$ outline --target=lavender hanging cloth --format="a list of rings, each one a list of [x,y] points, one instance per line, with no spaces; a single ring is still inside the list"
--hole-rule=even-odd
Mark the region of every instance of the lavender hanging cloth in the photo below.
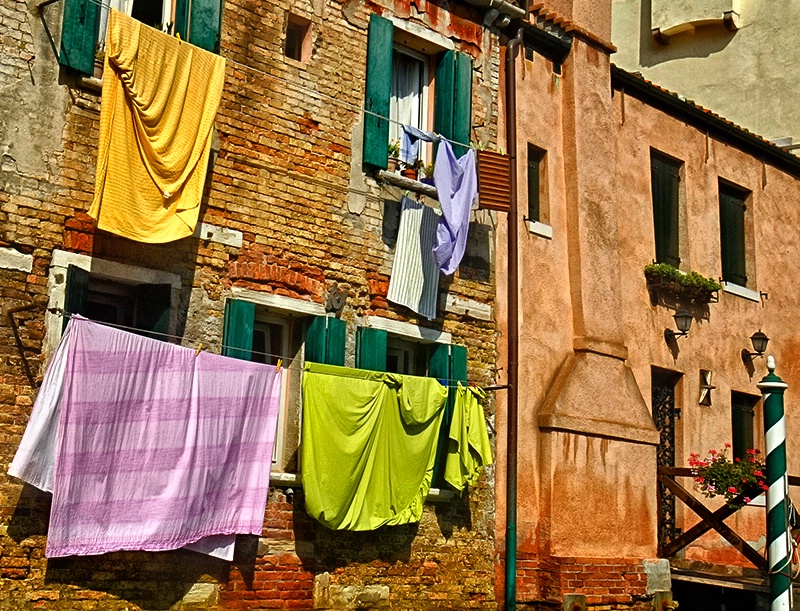
[[[400,160],[404,163],[410,166],[418,159],[419,147],[419,141],[422,140],[428,142],[437,142],[440,138],[436,134],[407,125],[402,125],[403,133],[401,140]]]
[[[442,273],[450,276],[457,269],[463,257],[466,247],[470,215],[470,211],[477,195],[477,179],[474,150],[470,149],[463,157],[457,158],[449,142],[442,140],[439,144],[434,173],[434,180],[442,210],[442,215],[437,229],[436,242],[433,251],[435,261]]]
[[[249,363],[152,340],[74,317],[67,326],[70,334],[60,405],[52,504],[46,554],[50,557],[97,554],[120,550],[167,550],[185,546],[218,556],[234,534],[261,534],[279,406],[281,373],[271,366]]]

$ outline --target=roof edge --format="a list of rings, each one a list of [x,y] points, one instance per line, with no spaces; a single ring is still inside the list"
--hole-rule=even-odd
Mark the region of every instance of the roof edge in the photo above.
[[[633,96],[650,105],[709,134],[719,140],[755,156],[763,162],[772,165],[796,178],[800,178],[800,158],[757,135],[689,101],[682,99],[676,94],[651,83],[642,77],[624,70],[611,64],[611,82],[612,88]]]

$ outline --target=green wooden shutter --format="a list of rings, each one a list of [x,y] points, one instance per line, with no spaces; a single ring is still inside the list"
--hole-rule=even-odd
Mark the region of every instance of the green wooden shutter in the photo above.
[[[317,316],[312,319],[306,333],[305,344],[305,360],[315,362],[344,366],[346,332],[346,325],[344,321],[337,318],[325,316]]]
[[[93,73],[95,56],[97,44],[100,13],[100,7],[98,3],[92,0],[63,0],[64,4],[59,59],[59,63],[88,75]]]
[[[667,263],[678,268],[680,263],[679,250],[679,168],[674,162],[655,156],[651,156],[651,180],[653,203],[653,211],[656,253],[656,263]]]
[[[176,0],[174,28],[174,33],[180,36],[180,40],[188,40],[189,16],[189,0]]]
[[[357,334],[356,361],[356,367],[362,369],[385,372],[387,365],[387,332],[384,330],[365,327],[359,327]]]
[[[754,406],[749,397],[741,393],[732,392],[731,398],[732,448],[732,452],[733,458],[738,458],[743,460],[747,457],[746,450],[754,448]]]
[[[169,334],[169,324],[170,320],[172,287],[168,284],[143,284],[135,287],[136,301],[136,327],[142,330],[155,332],[151,334],[145,333],[143,334],[160,340],[166,339],[162,334]]]
[[[389,117],[392,72],[393,38],[393,25],[391,21],[372,13],[369,25],[368,38],[365,109],[380,116],[364,113],[363,163],[378,169],[387,169],[389,124],[387,120],[379,117]]]
[[[221,0],[192,0],[191,7],[189,39],[190,43],[211,52],[218,52],[219,44],[221,20]]]
[[[532,221],[540,221],[540,163],[541,157],[534,147],[528,144],[527,151],[527,167],[528,219]]]
[[[434,131],[448,139],[454,139],[454,103],[456,88],[456,51],[450,50],[440,54],[436,68],[434,106]]]
[[[445,382],[449,388],[449,393],[441,426],[437,446],[437,456],[434,468],[433,484],[436,488],[444,486],[444,471],[449,443],[449,434],[455,400],[455,390],[459,381],[465,384],[467,380],[467,351],[466,347],[443,344],[437,344],[432,351],[428,367],[430,376]]]
[[[65,291],[65,296],[63,308],[64,312],[70,314],[78,314],[85,315],[90,272],[74,265],[69,265],[67,269]],[[69,318],[65,316],[62,325],[62,331],[67,325]]]
[[[744,199],[740,194],[720,188],[720,228],[722,263],[722,274],[723,280],[745,287],[747,283],[745,255],[745,235],[744,218],[746,209]]]
[[[332,317],[327,317],[328,321],[327,338],[325,356],[325,363],[333,365],[345,366],[346,323],[340,319]]]
[[[223,336],[223,355],[244,360],[252,360],[252,347],[255,318],[255,304],[247,301],[232,299],[228,299],[225,306]]]
[[[470,57],[462,53],[457,52],[455,58],[455,78],[453,104],[453,126],[452,139],[466,144],[470,142],[471,129],[472,125],[471,116],[472,94],[472,61]],[[455,145],[453,150],[458,158],[468,152],[466,147]]]

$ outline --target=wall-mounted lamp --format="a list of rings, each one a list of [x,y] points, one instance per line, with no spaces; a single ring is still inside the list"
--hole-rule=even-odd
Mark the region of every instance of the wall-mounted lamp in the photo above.
[[[680,337],[686,336],[690,330],[693,318],[692,313],[683,308],[679,308],[673,316],[678,330],[677,333],[671,329],[665,329],[664,336],[667,343],[673,343]]]
[[[754,352],[750,352],[746,349],[743,349],[742,356],[744,362],[751,361],[753,357],[761,357],[766,350],[769,340],[768,336],[759,329],[759,330],[750,337]]]

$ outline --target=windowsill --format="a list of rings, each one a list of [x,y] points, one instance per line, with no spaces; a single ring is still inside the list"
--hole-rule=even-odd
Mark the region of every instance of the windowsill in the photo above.
[[[79,80],[79,85],[84,88],[100,93],[102,92],[103,81],[102,78],[92,77],[86,76],[82,76]]]
[[[429,185],[416,180],[406,178],[396,173],[380,170],[377,175],[380,180],[391,185],[430,197],[438,200],[438,194],[435,186]]]
[[[270,485],[281,487],[302,487],[302,480],[300,474],[279,472],[270,472]],[[440,489],[436,488],[430,488],[426,501],[431,502],[445,502],[449,501],[455,496],[455,492],[451,490]]]
[[[536,221],[527,220],[527,226],[530,233],[547,239],[553,239],[553,231],[552,226]]]
[[[755,302],[760,303],[761,297],[759,292],[733,283],[723,281],[722,283],[723,291]]]

